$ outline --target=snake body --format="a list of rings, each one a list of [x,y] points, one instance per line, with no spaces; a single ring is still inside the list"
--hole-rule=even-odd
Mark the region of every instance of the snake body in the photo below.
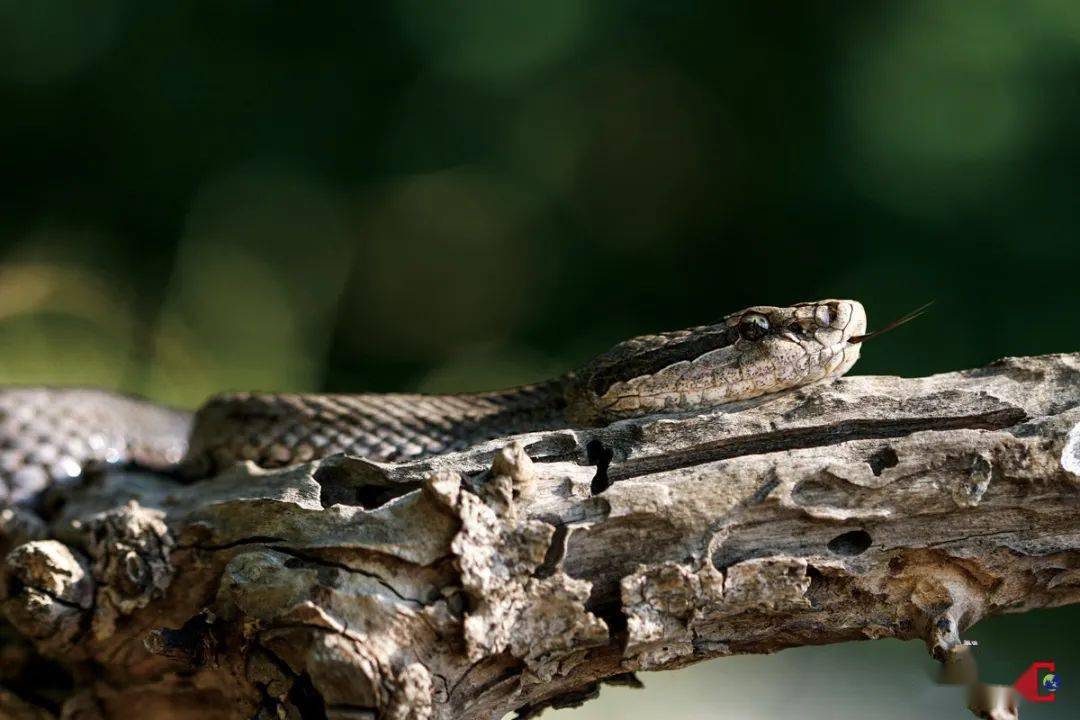
[[[800,386],[844,374],[859,357],[858,337],[866,330],[866,314],[854,300],[824,300],[782,307],[756,306],[728,315],[715,324],[628,339],[577,370],[547,382],[499,391],[456,395],[227,393],[213,397],[193,414],[100,390],[52,388],[13,388],[0,391],[0,504],[31,503],[49,485],[77,478],[91,465],[120,463],[180,472],[190,477],[206,476],[245,459],[263,467],[280,467],[343,452],[382,462],[405,461],[458,450],[497,437],[558,427],[601,425],[625,418],[655,413],[695,411]]]

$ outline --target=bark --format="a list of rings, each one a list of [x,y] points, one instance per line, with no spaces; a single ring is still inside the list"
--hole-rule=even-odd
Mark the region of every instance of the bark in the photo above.
[[[0,513],[0,544],[7,553],[2,607],[9,624],[0,631],[0,718],[117,717],[195,718],[495,719],[512,710],[522,717],[596,696],[600,683],[636,683],[635,671],[672,669],[717,656],[774,651],[791,646],[888,637],[924,639],[934,656],[948,660],[962,644],[961,631],[987,615],[1061,605],[1080,599],[1080,354],[1005,359],[983,369],[919,378],[853,377],[695,415],[640,418],[596,429],[567,429],[522,435],[419,463],[383,465],[343,456],[272,472],[246,465],[192,485],[149,472],[109,471],[53,492],[43,521],[11,507]]]

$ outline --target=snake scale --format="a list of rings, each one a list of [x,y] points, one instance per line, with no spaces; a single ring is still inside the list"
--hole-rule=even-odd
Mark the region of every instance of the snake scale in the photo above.
[[[343,452],[382,462],[405,461],[462,449],[482,441],[524,432],[571,426],[595,426],[645,414],[695,411],[840,376],[857,361],[867,318],[861,303],[851,300],[825,300],[782,307],[756,306],[728,315],[715,324],[628,339],[578,369],[555,380],[501,391],[454,395],[229,393],[215,396],[193,414],[106,391],[68,388],[13,388],[0,390],[0,504],[32,504],[46,487],[79,478],[89,466],[125,464],[178,472],[192,478],[206,476],[243,460],[265,467],[280,467]]]

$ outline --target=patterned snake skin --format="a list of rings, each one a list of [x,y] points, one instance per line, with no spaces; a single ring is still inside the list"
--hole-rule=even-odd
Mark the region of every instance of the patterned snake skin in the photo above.
[[[211,398],[195,415],[104,391],[81,389],[15,388],[0,390],[0,504],[32,504],[46,487],[78,478],[89,466],[124,464],[174,471],[190,478],[204,477],[245,459],[264,467],[284,466],[343,452],[385,462],[405,461],[462,449],[481,441],[524,432],[576,425],[595,425],[651,413],[692,411],[771,393],[842,375],[856,362],[867,323],[863,306],[852,300],[825,300],[783,307],[757,306],[727,316],[716,324],[626,340],[578,370],[549,382],[494,392],[454,395],[380,394],[335,395],[232,393]]]
[[[277,467],[310,460],[336,452],[344,452],[382,462],[404,461],[455,451],[495,437],[556,427],[564,422],[562,383],[552,382],[495,392],[454,395],[380,394],[267,394],[239,393],[216,396],[198,411],[189,456],[189,474],[201,475],[220,470],[240,460],[250,460],[263,467]]]
[[[191,414],[105,391],[76,388],[10,388],[0,391],[0,505],[29,503],[51,483],[60,483],[78,478],[85,468],[96,465],[135,464],[153,469],[166,469],[180,461],[186,453]]]

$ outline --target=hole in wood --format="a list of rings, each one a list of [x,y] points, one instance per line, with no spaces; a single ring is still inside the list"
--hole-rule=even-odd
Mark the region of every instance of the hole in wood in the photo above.
[[[552,523],[556,526],[543,562],[532,575],[539,579],[550,577],[554,573],[565,556],[567,539],[569,531],[568,526],[557,519]]]
[[[417,488],[417,483],[401,483],[389,485],[361,482],[346,466],[332,465],[324,465],[315,470],[314,479],[320,486],[320,501],[323,507],[327,508],[336,504],[351,505],[358,505],[368,510],[373,510]]]
[[[614,453],[612,449],[607,447],[599,440],[593,439],[587,443],[586,448],[587,462],[591,465],[595,465],[597,469],[591,483],[591,494],[596,495],[601,493],[610,487],[612,483],[608,476],[608,469]]]
[[[851,506],[852,498],[845,490],[834,486],[835,481],[812,477],[798,482],[792,490],[791,496],[793,501],[801,506],[830,506],[836,508],[846,508]]]
[[[867,462],[875,476],[880,476],[885,469],[895,467],[900,462],[896,452],[893,448],[886,446],[873,454],[868,458]]]
[[[288,694],[288,699],[303,720],[324,720],[328,718],[325,701],[312,682],[310,676],[305,672],[296,677]]]
[[[873,542],[870,534],[864,530],[853,530],[834,537],[827,545],[830,552],[843,556],[853,556],[861,554],[867,550]]]

